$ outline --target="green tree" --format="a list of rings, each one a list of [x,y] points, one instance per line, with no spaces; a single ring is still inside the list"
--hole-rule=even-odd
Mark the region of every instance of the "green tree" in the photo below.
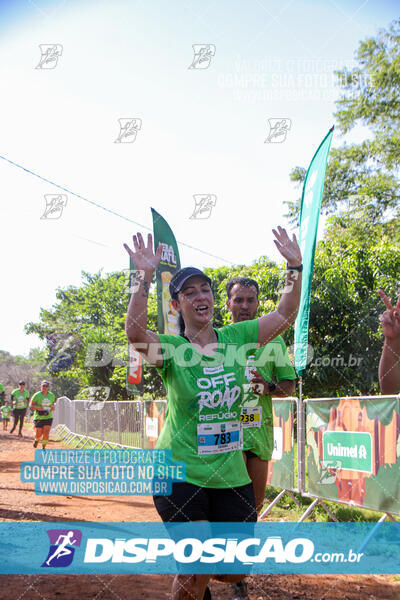
[[[353,223],[350,217],[350,227],[346,229],[346,216],[331,217],[325,238],[317,246],[310,308],[309,341],[314,351],[314,358],[307,368],[304,377],[304,392],[309,397],[351,395],[370,395],[379,394],[378,375],[378,366],[382,343],[379,315],[385,309],[376,291],[381,287],[394,296],[398,291],[398,275],[400,271],[400,248],[394,245],[389,237],[377,231],[371,231],[368,240],[353,234]]]
[[[58,289],[56,293],[57,303],[50,309],[45,308],[41,310],[39,323],[27,323],[25,329],[27,333],[35,333],[47,344],[46,361],[47,373],[62,378],[61,386],[77,393],[77,389],[88,386],[111,385],[111,394],[114,398],[118,396],[126,396],[124,378],[120,377],[113,378],[115,367],[113,363],[116,351],[121,352],[121,348],[126,347],[126,338],[124,332],[124,320],[128,299],[126,288],[126,276],[122,273],[109,274],[103,277],[100,272],[94,275],[82,272],[83,283],[81,287],[70,286],[65,289]],[[103,344],[103,349],[110,359],[92,353],[92,358],[97,359],[98,367],[88,365],[88,354],[94,344]]]
[[[352,69],[344,69],[336,72],[337,80],[344,92],[336,102],[336,111],[334,115],[338,129],[344,135],[357,126],[364,126],[366,130],[365,139],[359,144],[345,144],[340,148],[332,149],[326,173],[322,210],[328,215],[340,210],[351,212],[357,217],[361,214],[362,218],[375,226],[382,223],[392,222],[394,238],[399,242],[400,194],[399,167],[400,163],[400,20],[396,20],[385,30],[380,30],[376,37],[361,41],[356,52],[356,66]],[[292,222],[298,220],[300,199],[296,202],[288,204],[288,215]],[[304,167],[296,167],[291,174],[291,180],[300,184],[304,181],[305,171]]]
[[[127,275],[121,271],[102,276],[101,271],[93,275],[82,271],[82,283],[81,287],[69,286],[64,289],[58,289],[56,293],[57,303],[49,309],[43,307],[38,323],[31,322],[26,325],[25,329],[28,334],[35,333],[46,342],[47,349],[44,356],[47,376],[51,376],[58,394],[70,397],[86,397],[84,389],[93,386],[110,386],[110,399],[127,399],[126,380],[126,367],[128,360],[128,344],[124,328],[129,297],[127,285]],[[144,391],[157,395],[164,395],[164,387],[160,378],[153,367],[146,366],[144,370]],[[151,290],[149,304],[149,328],[156,330],[157,308],[155,290]]]
[[[35,348],[30,350],[28,357],[18,356],[14,356],[9,353],[4,351],[0,351],[0,382],[6,387],[6,399],[9,399],[10,392],[17,387],[19,381],[24,380],[26,384],[26,389],[32,394],[40,390],[40,382],[45,378],[49,380],[51,385],[51,391],[58,396],[66,394],[67,396],[78,389],[70,390],[71,380],[62,381],[62,377],[57,377],[53,375],[49,376],[46,367],[46,351],[39,348]]]

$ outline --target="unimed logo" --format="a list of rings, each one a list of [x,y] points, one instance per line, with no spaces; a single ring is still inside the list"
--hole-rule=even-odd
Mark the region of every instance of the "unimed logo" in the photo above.
[[[129,539],[121,538],[115,540],[102,538],[88,538],[84,559],[84,563],[105,563],[109,561],[113,563],[155,563],[159,558],[172,557],[178,562],[185,564],[198,562],[203,563],[233,563],[237,561],[243,564],[263,563],[269,559],[279,563],[303,563],[311,559],[314,552],[314,545],[312,541],[306,538],[295,538],[284,544],[280,536],[271,536],[264,541],[259,538],[247,538],[242,540],[230,538],[210,538],[203,541],[196,538],[185,538],[177,541],[167,538],[133,538]]]
[[[75,551],[75,548],[80,546],[82,537],[82,532],[77,529],[55,529],[46,531],[49,536],[50,546],[48,554],[44,562],[41,566],[44,567],[67,567],[72,563]]]

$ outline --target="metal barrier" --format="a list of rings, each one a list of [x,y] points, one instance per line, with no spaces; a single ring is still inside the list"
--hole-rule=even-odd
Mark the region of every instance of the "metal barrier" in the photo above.
[[[264,518],[274,507],[285,494],[288,494],[299,508],[300,504],[295,497],[292,492],[299,492],[299,483],[296,487],[295,468],[296,460],[294,442],[294,432],[295,410],[297,410],[299,399],[288,397],[286,398],[273,398],[272,402],[273,414],[274,448],[272,458],[268,463],[268,468],[267,485],[281,490],[260,515],[260,518]]]
[[[286,492],[294,499],[291,490],[313,500],[301,516],[298,522],[304,521],[317,505],[323,508],[333,521],[338,520],[323,500],[328,500],[340,504],[383,512],[380,522],[388,519],[395,520],[393,515],[400,515],[400,395],[395,396],[362,396],[358,397],[297,399],[297,462],[298,472],[297,489],[273,481],[268,481],[272,486],[284,488],[259,517],[264,518]]]
[[[121,446],[137,448],[153,448],[165,419],[166,401],[141,401],[137,400],[113,402],[114,401],[100,402],[77,400],[72,401],[66,397],[62,397],[57,400],[53,418],[52,431],[71,432],[71,440],[85,438],[94,440],[104,444],[111,444]]]
[[[317,505],[321,506],[334,521],[338,520],[322,500],[385,512],[381,520],[393,518],[392,514],[400,514],[400,396],[364,396],[360,397],[301,399],[289,398],[273,400],[274,416],[274,444],[276,452],[269,467],[268,484],[282,490],[259,517],[264,517],[286,492],[299,505],[292,493],[296,492],[314,500],[298,521],[303,521]],[[165,420],[166,400],[146,401],[137,400],[115,402],[71,401],[66,396],[57,400],[52,429],[61,435],[63,442],[76,448],[90,447],[90,441],[101,447],[154,448]],[[293,434],[295,404],[297,412],[297,459],[294,452]],[[296,461],[298,472],[297,487],[294,474]],[[309,469],[306,477],[305,465]]]
[[[393,514],[400,514],[400,396],[356,396],[358,397],[316,398],[305,400],[306,412],[305,432],[306,436],[305,452],[307,459],[307,491],[302,492],[304,497],[316,498],[307,510],[306,517],[322,498],[337,503],[384,512],[391,519]]]

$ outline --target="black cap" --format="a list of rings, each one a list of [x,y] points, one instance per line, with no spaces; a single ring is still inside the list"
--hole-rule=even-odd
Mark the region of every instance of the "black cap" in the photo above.
[[[19,385],[25,385],[25,381],[21,380],[20,382],[19,380]]]
[[[169,290],[172,298],[178,293],[181,289],[184,283],[190,278],[195,276],[199,276],[204,278],[209,284],[211,287],[211,279],[200,270],[196,268],[192,267],[188,267],[181,269],[174,274],[170,282],[169,286]]]

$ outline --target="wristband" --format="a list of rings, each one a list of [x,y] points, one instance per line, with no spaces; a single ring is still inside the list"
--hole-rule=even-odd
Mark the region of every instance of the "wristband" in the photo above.
[[[303,269],[303,264],[301,264],[297,266],[289,266],[288,262],[287,265],[287,270],[290,271],[296,271],[301,272]]]

